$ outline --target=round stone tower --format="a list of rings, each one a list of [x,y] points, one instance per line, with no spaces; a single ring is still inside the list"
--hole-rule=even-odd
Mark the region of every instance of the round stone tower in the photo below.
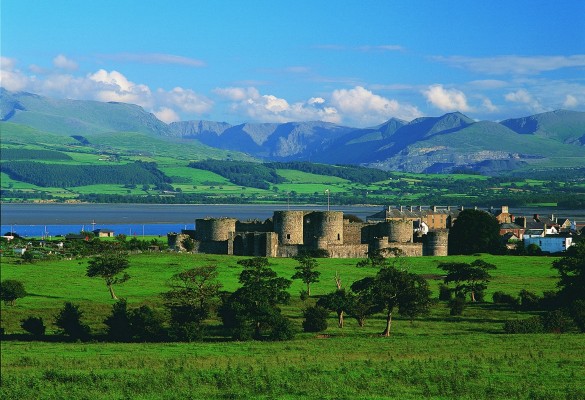
[[[343,212],[339,211],[324,211],[320,212],[315,212],[310,214],[313,233],[317,240],[325,241],[329,244],[343,244]]]
[[[207,218],[203,219],[196,219],[196,236],[198,240],[205,241],[226,241],[232,237],[236,230],[236,219],[232,218]]]
[[[430,231],[425,235],[423,243],[423,255],[428,256],[448,256],[448,230],[437,230],[435,231]]]
[[[388,226],[388,236],[390,242],[401,243],[409,243],[413,242],[413,222],[409,220],[392,220],[387,222]]]
[[[299,245],[303,244],[303,223],[304,211],[293,210],[295,211],[274,211],[273,217],[274,231],[278,234],[279,242],[284,245]]]

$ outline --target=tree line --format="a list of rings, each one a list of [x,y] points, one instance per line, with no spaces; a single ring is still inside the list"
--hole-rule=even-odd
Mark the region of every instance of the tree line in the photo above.
[[[2,160],[34,160],[32,159],[41,160],[72,160],[72,158],[67,154],[58,151],[50,150],[16,149],[18,148],[3,148],[0,152]]]
[[[282,183],[286,180],[277,174],[276,169],[265,164],[260,163],[237,161],[230,161],[212,160],[208,160],[193,162],[189,163],[189,167],[213,172],[226,178],[232,183],[236,185],[251,187],[262,189],[270,189],[270,183],[275,184]]]
[[[70,187],[100,184],[155,184],[165,182],[170,182],[170,178],[158,169],[155,163],[137,161],[137,162],[121,165],[85,165],[51,164],[29,161],[11,161],[0,164],[0,171],[5,173],[13,179],[37,185],[43,187]]]

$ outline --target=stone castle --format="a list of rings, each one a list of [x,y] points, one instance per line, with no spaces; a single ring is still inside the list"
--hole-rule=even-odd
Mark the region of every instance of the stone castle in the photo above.
[[[169,247],[178,251],[185,251],[185,239],[193,239],[193,252],[202,253],[268,257],[292,257],[307,251],[318,251],[327,252],[328,256],[334,258],[362,258],[376,251],[393,255],[396,249],[403,256],[420,256],[424,255],[447,256],[448,230],[443,228],[431,230],[415,237],[415,223],[420,222],[413,218],[383,218],[366,222],[355,222],[340,211],[307,211],[289,210],[287,211],[275,211],[272,218],[265,221],[247,221],[243,222],[233,218],[213,218],[197,219],[194,231],[184,231],[180,234],[172,233],[168,235]]]

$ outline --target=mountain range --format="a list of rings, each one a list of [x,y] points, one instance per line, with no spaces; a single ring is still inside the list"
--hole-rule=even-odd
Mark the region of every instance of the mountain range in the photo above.
[[[150,153],[164,152],[164,146],[183,146],[182,156],[190,159],[215,158],[254,159],[268,161],[307,161],[331,164],[353,164],[399,171],[437,173],[467,170],[493,174],[519,169],[585,166],[585,112],[559,110],[497,122],[487,121],[476,121],[459,112],[450,113],[437,117],[422,117],[409,122],[394,118],[375,127],[357,128],[316,121],[279,123],[248,123],[233,125],[224,122],[204,121],[185,121],[166,124],[137,105],[91,101],[55,99],[28,93],[14,93],[0,88],[0,127],[14,124],[52,135],[79,137],[113,148],[124,138],[132,134],[138,150],[148,147]]]

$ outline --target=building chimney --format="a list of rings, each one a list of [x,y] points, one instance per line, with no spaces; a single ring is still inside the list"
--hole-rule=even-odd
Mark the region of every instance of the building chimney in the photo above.
[[[538,214],[534,214],[533,217],[534,220],[538,222],[540,222],[539,217],[539,215]]]
[[[437,206],[432,206],[432,210],[433,212],[437,212]]]
[[[501,206],[501,212],[504,213],[509,213],[509,208],[506,204],[506,206]]]
[[[400,208],[400,212],[403,212],[404,210],[404,206],[401,205]]]

